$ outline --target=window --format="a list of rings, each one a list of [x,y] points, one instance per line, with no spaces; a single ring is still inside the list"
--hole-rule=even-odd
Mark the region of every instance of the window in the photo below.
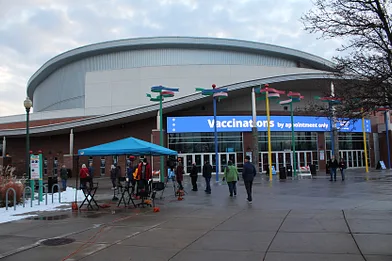
[[[168,143],[170,149],[174,150],[180,153],[210,153],[215,151],[214,133],[176,133],[172,134],[169,134],[169,139]],[[218,138],[218,152],[243,152],[242,144],[242,140],[243,141],[241,132],[223,132],[217,134]]]
[[[339,134],[338,132],[339,146],[339,150],[362,150],[364,149],[363,142],[363,137],[362,133],[344,133],[340,132]],[[326,144],[326,148],[327,150],[331,150],[331,137],[330,133],[326,133],[325,136]],[[367,138],[367,142],[369,142],[368,137]]]
[[[100,173],[103,177],[105,175],[105,171],[106,163],[105,157],[101,157],[100,162]]]
[[[317,132],[295,132],[295,145],[296,151],[317,150]],[[278,151],[291,150],[292,146],[292,132],[271,132],[271,141],[272,151]],[[267,132],[259,132],[259,151],[268,151],[268,136]]]
[[[59,158],[55,157],[53,163],[53,175],[56,176],[57,176],[58,172],[58,166],[59,164],[58,159]]]

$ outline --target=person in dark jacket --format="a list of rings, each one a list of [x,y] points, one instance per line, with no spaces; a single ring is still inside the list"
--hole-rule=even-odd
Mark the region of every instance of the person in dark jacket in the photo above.
[[[195,162],[194,164],[193,162],[192,167],[190,174],[192,186],[192,191],[198,191],[197,185],[198,173],[198,169]]]
[[[341,173],[342,181],[344,181],[345,180],[344,169],[346,169],[346,163],[342,157],[341,159],[340,157],[339,166]]]
[[[338,162],[335,157],[336,156],[332,156],[328,163],[330,170],[330,181],[336,181],[336,173],[337,169],[339,166]]]
[[[133,174],[135,169],[133,165],[134,160],[135,158],[134,156],[130,156],[129,159],[129,166],[128,166],[126,178],[128,187],[131,187],[131,194],[134,194],[135,186],[136,183]]]
[[[206,161],[203,167],[203,177],[205,178],[206,184],[206,188],[205,192],[208,194],[211,194],[211,188],[210,183],[212,175],[213,168],[212,168],[211,164],[207,161]]]
[[[118,171],[117,171],[115,166],[113,165],[111,165],[110,176],[112,183],[112,189],[116,189],[117,187],[116,179],[117,181],[117,175]]]
[[[243,166],[243,170],[242,175],[247,193],[248,197],[247,198],[248,203],[252,203],[252,189],[254,177],[256,176],[256,169],[252,163],[250,163],[250,157],[248,156],[245,157],[245,162]]]
[[[62,187],[63,191],[66,191],[67,184],[68,174],[68,170],[67,170],[65,165],[64,164],[60,170],[60,176],[62,184]]]
[[[183,190],[184,189],[182,183],[183,182],[184,168],[182,164],[182,162],[178,162],[178,164],[175,172],[176,178],[177,184],[178,182],[179,190]]]

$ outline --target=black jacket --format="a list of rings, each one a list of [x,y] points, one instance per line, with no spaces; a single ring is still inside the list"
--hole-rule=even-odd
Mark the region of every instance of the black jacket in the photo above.
[[[330,158],[328,165],[329,165],[329,168],[334,168],[335,169],[339,167],[338,161],[335,159],[333,162]]]
[[[244,181],[253,181],[253,180],[256,175],[256,169],[253,164],[249,163],[251,162],[247,162],[243,165],[243,169],[242,176]]]
[[[190,175],[192,177],[197,177],[198,173],[198,169],[197,166],[193,165],[191,170]]]
[[[210,178],[212,177],[212,173],[213,169],[211,165],[208,163],[204,165],[203,168],[203,177],[206,178]]]

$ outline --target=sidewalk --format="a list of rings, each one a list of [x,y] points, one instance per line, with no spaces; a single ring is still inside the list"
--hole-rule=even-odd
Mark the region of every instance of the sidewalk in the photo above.
[[[0,260],[12,261],[21,260],[84,260],[105,261],[114,259],[118,261],[127,260],[177,260],[181,261],[238,260],[266,260],[270,261],[285,260],[295,261],[318,260],[350,261],[362,260],[375,261],[392,260],[392,177],[387,173],[365,173],[357,171],[347,174],[346,181],[330,182],[324,178],[278,181],[270,182],[257,177],[253,188],[254,202],[250,206],[245,200],[245,189],[241,181],[238,188],[238,197],[229,198],[227,185],[219,183],[212,184],[212,195],[205,195],[203,180],[199,178],[199,191],[192,192],[187,179],[185,188],[188,193],[183,201],[176,200],[170,185],[165,194],[165,199],[157,202],[160,208],[160,213],[153,213],[150,208],[140,209],[116,208],[114,204],[109,208],[95,212],[85,211],[74,213],[69,210],[41,214],[42,220],[24,220],[0,225]],[[101,178],[99,182],[102,188],[97,197],[101,202],[111,202],[104,198],[111,194],[109,179]],[[46,246],[39,242],[52,237],[65,237],[73,241],[59,246]],[[15,253],[1,259],[1,255],[10,254],[13,250]]]

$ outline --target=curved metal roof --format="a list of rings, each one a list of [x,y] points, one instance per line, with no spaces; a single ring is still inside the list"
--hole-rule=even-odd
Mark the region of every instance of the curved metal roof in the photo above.
[[[89,118],[75,121],[29,128],[32,135],[46,135],[49,133],[58,133],[56,134],[67,133],[71,129],[75,129],[75,131],[80,131],[99,128],[101,126],[108,126],[117,124],[155,116],[156,111],[159,109],[159,105],[156,104],[152,105],[148,105],[124,111]],[[304,73],[290,74],[282,76],[276,76],[259,79],[222,86],[228,88],[229,92],[256,86],[268,83],[274,83],[299,80],[313,80],[318,79],[331,80],[338,79],[335,74],[331,73],[314,72],[312,73]],[[209,98],[204,96],[199,93],[195,93],[184,97],[167,101],[163,103],[163,109],[168,110],[178,110],[182,108],[192,106],[192,103],[202,101]],[[25,135],[25,129],[7,129],[3,130],[0,130],[0,136],[21,136]]]
[[[33,98],[33,94],[37,86],[56,70],[68,64],[78,60],[97,55],[125,50],[149,49],[162,48],[175,48],[210,49],[238,51],[241,52],[263,54],[295,60],[311,66],[316,69],[329,71],[333,71],[333,63],[323,58],[304,52],[284,47],[273,45],[255,42],[241,40],[217,38],[197,37],[152,37],[150,38],[140,38],[117,40],[93,44],[77,48],[63,53],[47,61],[41,68],[36,71],[28,81],[27,94],[30,98]]]

